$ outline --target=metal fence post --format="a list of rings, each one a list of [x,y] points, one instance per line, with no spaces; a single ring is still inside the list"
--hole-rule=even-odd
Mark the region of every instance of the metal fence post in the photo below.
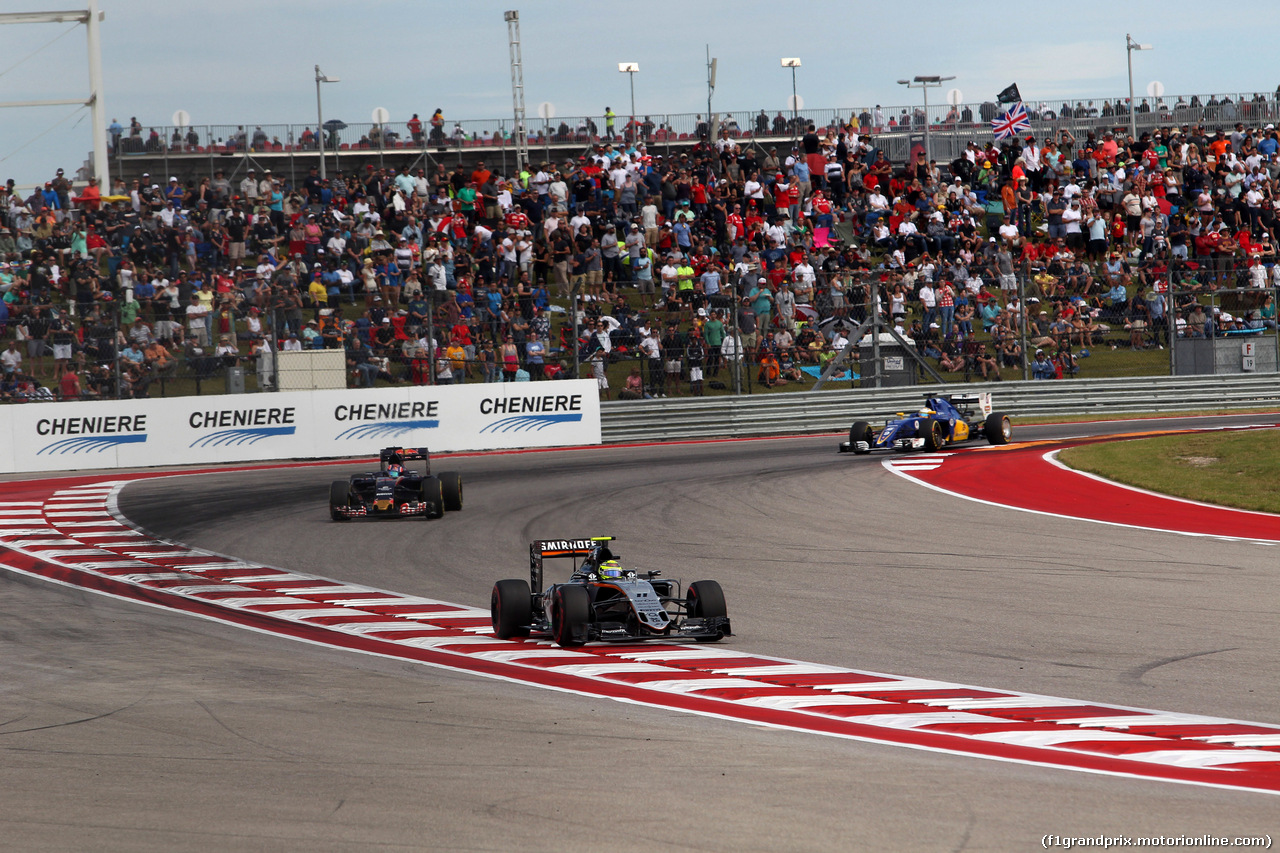
[[[1017,278],[1018,288],[1018,299],[1021,315],[1019,319],[1021,373],[1024,381],[1028,379],[1027,337],[1027,326],[1030,321],[1030,313],[1025,300],[1025,274],[1019,274]]]
[[[114,371],[116,394],[116,400],[123,399],[122,394],[121,371],[121,351],[118,341],[120,326],[120,302],[112,302],[110,311],[112,323],[112,333],[110,342],[114,359]]]

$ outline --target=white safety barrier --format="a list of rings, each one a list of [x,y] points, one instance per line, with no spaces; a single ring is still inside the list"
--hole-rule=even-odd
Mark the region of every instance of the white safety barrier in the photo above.
[[[66,403],[36,403],[0,407],[0,434],[9,437],[6,447],[0,445],[0,472],[74,470],[305,458],[327,458],[373,454],[387,445],[424,446],[436,452],[600,444],[601,436],[600,408],[595,380],[567,381],[301,392]]]

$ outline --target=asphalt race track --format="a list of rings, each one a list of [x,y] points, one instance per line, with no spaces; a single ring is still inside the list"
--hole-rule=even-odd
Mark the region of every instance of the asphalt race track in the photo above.
[[[571,694],[301,643],[0,571],[0,836],[6,849],[595,851],[1026,850],[1040,848],[1042,836],[1276,835],[1280,801],[1273,795],[1055,769],[794,732]],[[326,485],[351,466],[321,466],[157,479],[126,486],[120,508],[134,523],[181,542],[301,572],[482,608],[496,579],[525,576],[530,539],[615,534],[624,562],[684,579],[714,578],[724,585],[737,636],[721,645],[745,653],[1110,704],[1280,724],[1280,550],[1274,545],[1108,526],[978,504],[925,488],[885,470],[882,456],[836,455],[836,437],[461,456],[449,463],[466,477],[466,509],[436,522],[330,523],[325,508]],[[1017,428],[1014,439],[1052,438],[1153,428],[1147,422]],[[1162,421],[1173,429],[1275,422],[1275,415]]]

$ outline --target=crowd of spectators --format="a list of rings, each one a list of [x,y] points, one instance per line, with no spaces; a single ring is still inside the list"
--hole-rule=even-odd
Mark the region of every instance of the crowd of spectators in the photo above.
[[[915,153],[895,164],[853,125],[806,129],[794,148],[740,142],[729,130],[665,158],[622,136],[606,116],[607,134],[564,161],[531,163],[506,176],[486,166],[364,167],[323,180],[314,167],[300,183],[255,168],[183,182],[174,177],[116,181],[108,198],[76,197],[62,172],[28,198],[0,190],[0,327],[9,338],[0,393],[9,398],[147,395],[156,382],[179,375],[207,378],[223,365],[248,364],[269,388],[276,349],[344,348],[351,384],[546,380],[589,371],[609,396],[609,366],[626,360],[620,398],[664,396],[724,387],[726,367],[746,360],[751,378],[768,386],[802,382],[835,358],[836,369],[856,369],[850,331],[874,306],[943,371],[994,379],[1027,361],[1037,379],[1074,374],[1094,347],[1164,348],[1170,335],[1211,336],[1275,328],[1278,143],[1276,128],[1173,126],[1127,139],[1120,129],[977,144],[944,166]],[[1235,314],[1205,304],[1205,294],[1239,287],[1255,292],[1235,299]]]

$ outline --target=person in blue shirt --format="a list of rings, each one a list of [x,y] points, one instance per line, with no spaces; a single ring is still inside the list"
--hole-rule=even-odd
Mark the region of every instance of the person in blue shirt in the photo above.
[[[673,225],[673,230],[677,244],[686,255],[691,247],[691,229],[684,217],[678,215]]]
[[[133,288],[134,299],[139,302],[145,303],[149,303],[155,296],[156,291],[154,286],[149,278],[145,277],[141,279],[136,279]]]
[[[42,191],[41,196],[44,206],[53,210],[61,210],[61,202],[57,193],[53,188],[51,183],[46,183]]]
[[[984,330],[989,333],[991,329],[996,323],[999,318],[1000,308],[994,299],[992,299],[983,304],[981,311],[981,318]]]
[[[773,294],[769,287],[759,279],[757,284],[747,295],[746,299],[756,316],[760,334],[762,338],[768,335],[769,331],[771,313],[774,300]]]
[[[1269,131],[1265,138],[1258,142],[1257,149],[1259,153],[1269,158],[1274,157],[1280,148],[1280,144],[1277,140],[1275,131]]]
[[[1128,302],[1128,295],[1127,290],[1122,282],[1117,281],[1108,292],[1108,297],[1111,316],[1118,321],[1122,316]]]
[[[526,343],[526,365],[531,379],[535,381],[543,379],[544,367],[545,347],[542,341],[536,338],[530,338]]]
[[[456,300],[461,316],[469,320],[473,316],[474,310],[474,300],[472,294],[464,290],[456,293]]]
[[[341,289],[342,279],[336,268],[327,268],[320,272],[320,280],[332,302],[332,297],[341,296]],[[348,298],[354,301],[354,295],[351,293],[347,293]]]
[[[1047,380],[1056,378],[1056,369],[1052,361],[1048,359],[1043,350],[1036,350],[1034,361],[1032,363],[1032,376],[1034,380]]]

